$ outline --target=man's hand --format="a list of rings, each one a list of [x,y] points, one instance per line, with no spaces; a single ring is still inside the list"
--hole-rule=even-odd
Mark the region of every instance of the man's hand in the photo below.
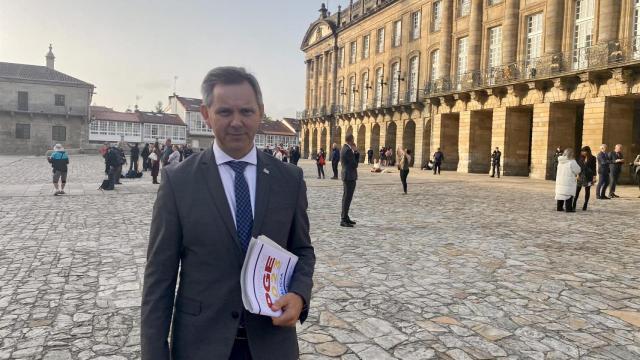
[[[287,293],[287,294],[278,299],[270,308],[274,311],[282,310],[283,312],[281,316],[272,318],[272,322],[274,326],[291,327],[295,326],[303,309],[304,303],[303,299],[298,295],[294,293]]]

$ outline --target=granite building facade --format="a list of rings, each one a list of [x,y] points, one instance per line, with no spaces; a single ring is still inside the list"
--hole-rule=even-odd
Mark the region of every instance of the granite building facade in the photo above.
[[[440,147],[446,155],[444,169],[480,173],[489,171],[491,149],[501,147],[504,174],[544,179],[551,177],[555,147],[577,148],[587,144],[596,152],[601,143],[623,144],[627,158],[633,159],[640,149],[640,0],[359,0],[331,15],[323,5],[318,20],[310,24],[302,43],[306,66],[306,86],[305,109],[297,115],[302,121],[301,146],[306,156],[334,142],[342,143],[346,134],[353,133],[360,151],[383,146],[408,148],[414,150],[416,167],[425,162]]]

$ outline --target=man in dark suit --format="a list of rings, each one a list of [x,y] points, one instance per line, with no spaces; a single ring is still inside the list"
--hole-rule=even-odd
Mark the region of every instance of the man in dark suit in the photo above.
[[[310,242],[306,189],[301,169],[282,162],[256,149],[253,140],[264,113],[262,97],[257,80],[241,68],[226,67],[210,70],[202,84],[203,102],[201,113],[216,136],[213,147],[192,156],[177,165],[163,169],[163,178],[154,207],[144,280],[141,315],[141,347],[143,360],[275,359],[297,359],[299,355],[295,325],[298,320],[304,321],[308,313],[315,260],[314,250]],[[240,274],[249,240],[258,235],[265,235],[299,257],[287,294],[273,304],[272,311],[282,310],[283,314],[276,318],[254,315],[244,310],[241,295]],[[179,276],[180,282],[176,293],[176,282]]]
[[[609,198],[618,198],[619,196],[615,194],[616,187],[620,177],[622,171],[622,167],[625,161],[622,151],[622,144],[616,144],[613,152],[609,153],[610,179],[609,194]]]
[[[338,178],[338,165],[340,161],[340,151],[337,144],[335,142],[332,147],[331,155],[330,156],[333,174],[333,176],[331,179],[337,180]]]
[[[596,190],[596,199],[606,200],[610,198],[606,196],[606,191],[609,184],[610,174],[609,160],[609,156],[607,152],[607,144],[601,144],[600,151],[597,156],[598,172],[598,180]]]
[[[492,165],[491,176],[492,178],[496,176],[497,174],[497,178],[500,178],[501,156],[501,152],[497,146],[491,156],[491,167]]]
[[[343,188],[342,209],[340,226],[347,227],[352,227],[357,223],[349,218],[349,211],[356,185],[357,177],[358,179],[357,169],[359,161],[359,154],[356,146],[354,142],[354,137],[352,134],[348,134],[345,139],[346,143],[343,147],[340,153],[341,171],[341,178],[343,182]]]

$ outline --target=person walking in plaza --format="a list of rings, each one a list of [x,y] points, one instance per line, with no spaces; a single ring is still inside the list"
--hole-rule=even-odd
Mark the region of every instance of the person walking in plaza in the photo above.
[[[616,188],[622,171],[622,167],[625,161],[622,151],[622,144],[615,144],[614,151],[609,154],[610,177],[609,194],[609,198],[619,198],[619,196],[615,194]]]
[[[107,166],[106,163],[106,157],[110,147],[109,143],[106,142],[100,147],[99,152],[105,161],[105,174],[108,174],[109,170],[108,164]]]
[[[324,179],[325,177],[324,168],[326,161],[325,159],[326,157],[324,149],[321,148],[319,152],[317,153],[316,158],[316,162],[318,174],[318,179]]]
[[[105,163],[108,169],[107,173],[108,177],[109,186],[104,190],[113,190],[115,184],[117,184],[119,177],[116,175],[120,172],[121,173],[122,164],[122,160],[120,152],[117,147],[117,144],[113,144],[109,149],[105,157]]]
[[[173,150],[170,154],[166,164],[166,165],[163,166],[177,166],[180,162],[180,153],[177,145],[173,145]]]
[[[575,159],[574,151],[571,149],[565,149],[563,155],[558,158],[558,166],[555,183],[555,198],[557,202],[557,211],[576,212],[573,206],[576,193],[576,177],[581,173],[581,169]]]
[[[53,149],[53,153],[48,157],[48,162],[52,165],[53,179],[53,185],[55,190],[54,195],[56,196],[65,194],[64,189],[66,185],[69,160],[68,156],[61,144],[56,144]]]
[[[159,174],[161,159],[161,154],[159,146],[157,142],[151,147],[150,155],[149,156],[151,176],[152,178],[152,184],[159,184],[157,178]]]
[[[383,146],[380,150],[380,155],[379,153],[380,158],[381,166],[385,166],[386,164],[386,148],[384,147]]]
[[[368,163],[371,165],[373,164],[373,158],[374,152],[370,147],[367,152]]]
[[[162,161],[162,166],[166,166],[168,164],[169,158],[169,157],[173,151],[172,141],[169,137],[165,140],[164,149],[162,150],[161,163]]]
[[[290,151],[291,162],[292,164],[297,166],[300,158],[301,157],[300,150],[298,146],[293,146],[291,152]]]
[[[598,180],[596,190],[596,199],[606,200],[610,198],[606,196],[606,191],[609,184],[610,176],[609,155],[607,152],[607,145],[603,143],[600,147],[600,151],[597,156],[598,172]]]
[[[141,360],[148,360],[227,360],[269,359],[294,360],[300,357],[295,325],[298,321],[304,322],[309,312],[315,263],[314,249],[310,241],[307,193],[302,169],[285,164],[255,148],[254,138],[265,112],[259,85],[254,77],[240,68],[225,67],[211,70],[203,81],[201,114],[215,135],[214,144],[205,151],[196,154],[180,165],[164,168],[152,216],[141,304]],[[261,235],[268,237],[296,256],[298,260],[292,271],[287,293],[271,305],[271,311],[282,311],[282,315],[272,318],[251,313],[244,309],[240,282],[241,270],[251,238]]]
[[[352,227],[357,223],[349,218],[349,213],[350,207],[355,190],[358,177],[357,171],[359,159],[359,154],[355,143],[353,134],[347,134],[345,140],[346,142],[340,151],[341,173],[341,178],[343,182],[343,189],[342,206],[340,227]]]
[[[148,143],[145,143],[145,145],[142,150],[141,153],[142,160],[143,164],[143,171],[145,172],[150,168],[149,159],[150,152],[149,145]]]
[[[394,166],[395,164],[395,160],[393,150],[389,147],[386,151],[385,155],[387,160],[388,166]]]
[[[582,210],[586,212],[590,197],[591,187],[595,181],[596,173],[596,159],[593,155],[590,146],[586,146],[581,149],[580,157],[577,161],[581,169],[580,174],[577,179],[577,188],[575,197],[573,203],[573,209],[577,209],[577,204],[582,188],[585,190],[585,198]]]
[[[335,142],[332,147],[332,149],[330,157],[333,174],[333,176],[331,179],[337,180],[338,178],[338,165],[340,161],[341,154],[337,144]]]
[[[501,156],[501,152],[498,147],[496,147],[491,156],[491,168],[492,168],[490,177],[494,178],[497,174],[497,178],[500,178]]]
[[[399,165],[398,166],[404,195],[408,194],[407,193],[407,179],[411,165],[412,161],[411,150],[406,149],[398,154],[400,157]]]
[[[563,156],[563,151],[560,146],[558,146],[555,151],[553,161],[553,165],[552,180],[554,180],[555,182],[556,178],[557,170],[559,162],[559,157],[562,156]]]
[[[442,162],[444,161],[444,155],[440,148],[439,147],[435,153],[434,152],[433,159],[433,174],[436,175],[440,175]]]

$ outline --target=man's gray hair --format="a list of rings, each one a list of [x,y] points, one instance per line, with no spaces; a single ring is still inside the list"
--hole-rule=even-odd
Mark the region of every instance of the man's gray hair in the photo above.
[[[263,107],[263,100],[261,90],[257,79],[243,68],[239,67],[225,66],[227,67],[218,67],[213,69],[208,72],[203,81],[201,87],[201,91],[204,105],[207,107],[211,106],[213,102],[213,93],[215,86],[219,84],[230,85],[236,85],[246,82],[251,86],[254,91],[258,105]]]
[[[569,159],[575,159],[575,153],[573,149],[569,148],[568,148],[564,150],[563,155]]]

